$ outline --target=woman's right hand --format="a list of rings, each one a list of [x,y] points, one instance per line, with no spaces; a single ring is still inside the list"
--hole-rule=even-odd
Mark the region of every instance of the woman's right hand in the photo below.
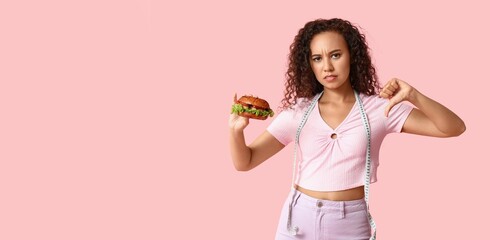
[[[229,118],[230,138],[230,148],[232,158],[235,168],[239,171],[247,171],[252,169],[259,165],[282,149],[285,146],[267,131],[265,131],[259,136],[249,145],[247,147],[243,130],[249,125],[249,118],[240,116],[236,113],[231,113]],[[236,96],[235,94],[234,103],[237,102]]]
[[[231,113],[229,119],[229,128],[235,132],[239,131],[243,131],[249,123],[249,118],[240,116],[238,114],[234,113]]]
[[[229,119],[229,128],[235,132],[244,130],[247,125],[248,127],[249,122],[249,118],[240,116],[236,113],[231,113]],[[234,99],[233,103],[237,103],[237,96],[235,92]]]

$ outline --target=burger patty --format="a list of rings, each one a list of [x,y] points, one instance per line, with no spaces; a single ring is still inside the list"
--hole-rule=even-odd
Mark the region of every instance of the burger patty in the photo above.
[[[270,110],[267,108],[263,108],[259,106],[255,106],[251,104],[247,103],[242,103],[244,102],[237,101],[237,103],[241,104],[243,107],[254,108],[262,110]]]

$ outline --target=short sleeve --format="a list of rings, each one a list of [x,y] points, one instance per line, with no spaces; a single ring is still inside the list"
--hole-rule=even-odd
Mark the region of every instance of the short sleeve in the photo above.
[[[412,106],[407,104],[403,102],[401,102],[392,107],[389,113],[387,119],[385,116],[385,123],[386,131],[389,133],[397,133],[401,132],[402,129],[404,124],[407,119],[413,108]],[[385,109],[389,102],[388,100],[384,99],[381,100],[384,101],[383,106],[383,114]]]
[[[267,128],[267,131],[272,135],[280,142],[284,145],[286,145],[293,141],[294,141],[295,127],[295,119],[294,121],[295,112],[291,109],[286,109],[278,114]]]

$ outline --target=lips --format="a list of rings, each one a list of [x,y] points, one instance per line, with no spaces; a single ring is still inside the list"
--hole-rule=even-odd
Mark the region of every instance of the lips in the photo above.
[[[337,77],[337,75],[328,75],[324,77],[324,80],[329,81],[334,81]]]

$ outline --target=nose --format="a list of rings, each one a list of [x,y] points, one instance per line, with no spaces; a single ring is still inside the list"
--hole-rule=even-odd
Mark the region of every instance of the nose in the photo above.
[[[333,66],[330,60],[330,59],[327,58],[324,62],[323,65],[323,71],[325,72],[329,72],[333,71]]]

